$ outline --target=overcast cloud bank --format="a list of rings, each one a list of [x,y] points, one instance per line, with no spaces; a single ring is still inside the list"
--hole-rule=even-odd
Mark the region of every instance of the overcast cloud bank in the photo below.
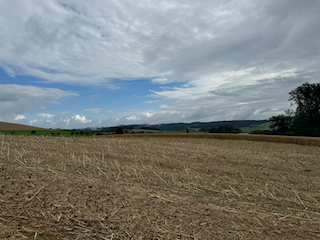
[[[0,84],[0,120],[20,122],[43,127],[71,127],[104,126],[131,123],[158,123],[204,121],[255,119],[266,119],[290,107],[287,94],[295,88],[305,82],[319,82],[320,76],[320,1],[314,0],[302,1],[298,0],[242,1],[234,0],[196,1],[186,0],[164,1],[109,1],[93,0],[88,3],[82,1],[62,0],[38,0],[12,1],[0,0],[0,66],[10,77],[27,76],[34,77],[46,87],[5,84]],[[97,86],[112,89],[122,88],[119,83],[126,81],[134,81],[139,84],[140,79],[149,79],[151,84],[163,85],[162,90],[154,90],[151,85],[149,94],[150,102],[158,104],[158,109],[133,109],[129,111],[117,112],[114,116],[98,118],[87,117],[86,113],[101,113],[107,110],[100,107],[85,108],[82,113],[76,113],[66,116],[58,112],[47,112],[48,107],[73,97],[82,98],[77,92],[50,88],[50,84],[61,84],[73,86]]]

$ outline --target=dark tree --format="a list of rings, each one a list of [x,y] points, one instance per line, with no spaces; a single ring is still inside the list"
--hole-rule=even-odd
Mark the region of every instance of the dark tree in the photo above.
[[[122,129],[123,128],[117,127],[116,132],[115,130],[115,134],[123,134],[124,133]]]
[[[296,109],[294,122],[295,130],[299,134],[309,135],[316,136],[320,136],[320,83],[316,83],[310,84],[306,82],[289,93],[290,94],[289,101],[293,101],[297,107]]]
[[[274,116],[270,118],[270,122],[273,123],[269,126],[274,130],[274,132],[279,134],[283,134],[283,135],[288,133],[288,132],[292,130],[292,123],[293,119],[291,116],[281,115],[277,115],[279,116]]]
[[[209,133],[217,133],[219,131],[214,127],[213,127],[209,129]]]
[[[238,128],[236,128],[231,125],[221,125],[223,126],[219,126],[217,130],[217,132],[222,133],[239,133],[242,131]]]
[[[209,132],[210,129],[206,127],[203,127],[199,129],[199,131],[204,132]]]

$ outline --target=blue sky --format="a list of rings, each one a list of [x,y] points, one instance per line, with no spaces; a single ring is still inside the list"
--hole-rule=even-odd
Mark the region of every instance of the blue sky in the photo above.
[[[180,122],[261,119],[266,119],[293,107],[288,101],[289,92],[305,82],[318,82],[320,78],[320,31],[320,2],[315,0],[305,1],[295,0],[245,1],[231,0],[195,1],[187,0],[159,1],[153,0],[129,1],[93,0],[89,2],[70,0],[36,0],[14,1],[0,0],[0,121],[19,123],[50,128],[104,127],[125,124],[150,124]]]

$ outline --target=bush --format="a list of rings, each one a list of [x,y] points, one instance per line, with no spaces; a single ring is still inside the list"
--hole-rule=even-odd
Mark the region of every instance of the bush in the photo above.
[[[122,129],[123,128],[118,127],[115,132],[115,134],[123,134],[124,133]]]
[[[209,133],[239,133],[242,131],[238,128],[236,128],[231,125],[223,125],[221,126],[217,127],[219,128],[214,128],[214,127],[210,129],[209,128]]]

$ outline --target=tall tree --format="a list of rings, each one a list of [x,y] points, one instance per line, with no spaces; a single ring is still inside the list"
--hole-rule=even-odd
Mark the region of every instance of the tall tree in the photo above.
[[[282,115],[278,115],[270,118],[270,122],[272,123],[270,126],[274,131],[277,134],[286,134],[291,130],[291,126],[292,118],[291,116]]]
[[[288,93],[290,94],[289,101],[293,101],[297,107],[296,109],[294,123],[295,131],[300,134],[312,135],[316,136],[320,136],[320,83],[315,83],[311,84],[309,83],[305,83]]]

